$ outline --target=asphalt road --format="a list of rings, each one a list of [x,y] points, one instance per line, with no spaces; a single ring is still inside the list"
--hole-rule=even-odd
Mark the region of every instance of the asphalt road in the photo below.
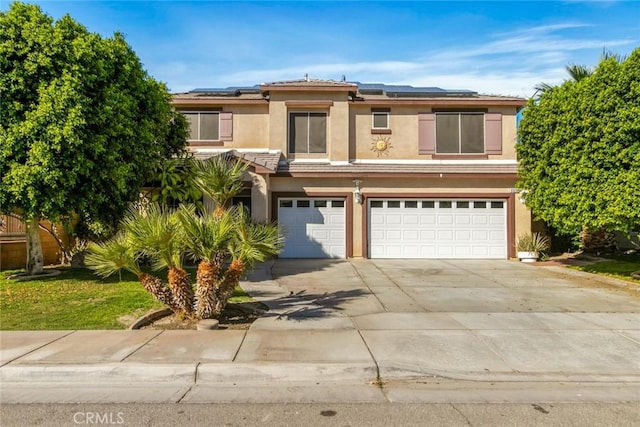
[[[72,426],[95,425],[148,426],[387,426],[578,426],[611,426],[620,427],[640,425],[640,402],[608,404],[603,403],[553,404],[538,403],[522,404],[343,404],[143,404],[40,404],[2,405],[0,423],[3,427],[24,426]]]

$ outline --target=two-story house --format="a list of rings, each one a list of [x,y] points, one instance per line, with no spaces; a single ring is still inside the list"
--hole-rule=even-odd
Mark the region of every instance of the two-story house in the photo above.
[[[480,95],[473,91],[305,79],[301,80],[267,83],[250,87],[233,87],[222,89],[199,89],[173,96],[173,106],[185,114],[191,125],[190,148],[200,159],[229,152],[251,164],[245,192],[240,196],[256,220],[276,221],[286,229],[286,244],[280,257],[293,258],[331,257],[404,258],[508,258],[514,256],[515,236],[531,230],[531,215],[516,193],[516,114],[527,102],[522,98]]]

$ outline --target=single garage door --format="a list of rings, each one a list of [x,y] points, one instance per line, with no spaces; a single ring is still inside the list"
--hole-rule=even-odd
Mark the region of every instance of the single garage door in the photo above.
[[[369,257],[374,258],[488,258],[507,259],[506,199],[472,199],[466,200],[444,199],[401,199],[381,200],[371,199],[369,203]]]
[[[279,257],[284,258],[346,258],[345,199],[317,198],[280,198],[278,202],[278,223],[285,228],[285,245]]]

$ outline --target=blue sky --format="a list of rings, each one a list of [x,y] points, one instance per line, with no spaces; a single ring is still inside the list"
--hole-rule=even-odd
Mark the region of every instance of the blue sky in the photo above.
[[[625,55],[640,45],[640,1],[624,1],[450,2],[415,1],[411,2],[343,2],[320,1],[309,2],[155,1],[32,1],[56,19],[67,13],[92,31],[109,37],[116,31],[123,33],[151,76],[166,83],[173,93],[199,87],[222,87],[301,78],[307,73],[312,78],[358,81],[475,90],[482,93],[530,97],[538,82],[557,83],[566,78],[565,64],[595,65],[604,48]],[[3,10],[9,6],[7,0],[1,0]]]

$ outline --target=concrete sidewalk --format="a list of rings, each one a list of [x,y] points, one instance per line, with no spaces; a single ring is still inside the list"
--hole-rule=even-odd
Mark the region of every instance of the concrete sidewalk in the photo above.
[[[425,271],[412,271],[411,266],[356,260],[349,262],[278,262],[273,268],[275,279],[271,277],[271,264],[256,270],[242,287],[271,308],[267,315],[255,322],[249,330],[187,331],[0,331],[0,398],[3,403],[34,402],[308,402],[445,401],[478,402],[562,401],[640,401],[640,300],[610,291],[580,288],[558,273],[509,263],[493,264],[502,277],[515,267],[518,279],[533,277],[556,289],[549,300],[518,283],[505,286],[495,280],[489,283],[478,265],[473,278],[458,269],[430,273],[432,282],[449,281],[441,288],[419,286]],[[524,299],[529,301],[520,311],[480,311],[476,298],[491,310]],[[466,297],[477,311],[434,311],[433,303],[445,309],[464,305]],[[564,305],[564,311],[548,309],[551,303]],[[523,297],[508,293],[521,287]],[[584,304],[591,304],[592,311],[580,311]],[[614,304],[620,312],[605,311]],[[434,292],[439,292],[439,301],[432,300]]]

